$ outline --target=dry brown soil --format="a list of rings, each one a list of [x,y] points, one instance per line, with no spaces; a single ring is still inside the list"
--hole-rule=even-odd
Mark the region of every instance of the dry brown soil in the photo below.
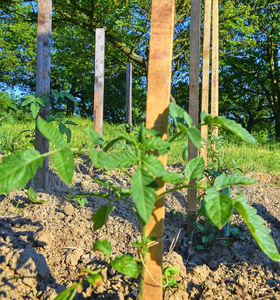
[[[89,168],[78,162],[73,183],[69,188],[51,171],[49,190],[36,190],[40,199],[47,200],[47,203],[39,205],[31,204],[23,191],[14,190],[8,195],[0,195],[0,299],[54,299],[64,288],[72,285],[78,278],[79,269],[85,267],[93,269],[104,265],[105,261],[101,254],[95,253],[92,249],[93,243],[98,239],[108,239],[113,245],[113,256],[124,253],[137,254],[131,243],[140,238],[139,224],[129,209],[120,202],[115,203],[116,207],[105,226],[96,232],[93,232],[92,215],[104,200],[89,196],[89,205],[84,208],[67,199],[67,193],[92,192],[102,189],[92,181],[91,176],[107,179],[121,187],[128,187],[129,181],[117,172],[111,173]],[[280,299],[280,264],[272,261],[261,252],[239,216],[234,215],[232,223],[237,225],[240,231],[244,235],[243,239],[223,238],[222,232],[217,232],[215,240],[208,251],[199,251],[194,247],[201,243],[201,235],[195,231],[191,239],[186,240],[185,190],[166,197],[166,209],[164,255],[164,266],[175,265],[181,270],[177,278],[182,288],[173,288],[166,290],[163,299]],[[254,186],[238,187],[249,198],[249,202],[267,222],[278,249],[280,249],[280,189],[276,179],[268,175],[259,175],[260,182]],[[139,281],[119,274],[109,269],[102,271],[105,283],[95,290],[90,286],[85,286],[84,292],[77,295],[75,299],[136,299]],[[178,164],[172,169],[181,168]],[[236,187],[233,193],[237,193]]]

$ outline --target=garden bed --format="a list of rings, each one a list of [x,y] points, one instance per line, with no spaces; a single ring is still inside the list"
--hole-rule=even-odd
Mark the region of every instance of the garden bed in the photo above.
[[[31,204],[23,191],[14,190],[8,195],[0,197],[0,299],[54,299],[65,287],[69,287],[78,279],[79,269],[86,267],[91,269],[103,266],[106,262],[102,255],[92,250],[93,243],[98,239],[107,239],[113,244],[113,255],[128,253],[138,255],[131,243],[140,239],[140,226],[128,207],[120,202],[115,203],[116,207],[104,227],[95,232],[93,230],[92,215],[105,200],[93,197],[88,197],[89,203],[84,208],[67,198],[67,193],[94,192],[104,189],[91,180],[91,176],[106,179],[121,187],[127,187],[129,181],[117,172],[106,173],[100,170],[87,168],[84,164],[77,164],[74,180],[70,187],[64,184],[54,172],[50,172],[50,185],[48,191],[36,190],[39,200],[47,200],[44,204]],[[280,264],[272,261],[262,253],[239,215],[234,215],[232,224],[236,224],[243,238],[225,237],[219,230],[215,234],[216,238],[207,251],[196,250],[196,246],[202,243],[200,233],[196,230],[190,239],[186,239],[185,190],[166,196],[166,209],[164,255],[164,266],[177,266],[180,271],[176,281],[183,287],[166,289],[164,299],[280,299]],[[249,202],[267,222],[278,249],[280,249],[280,187],[276,185],[272,176],[260,176],[260,180],[266,181],[250,186],[236,188],[232,191],[243,190],[243,194],[249,198]],[[84,292],[78,295],[76,299],[136,299],[139,281],[126,277],[109,269],[101,271],[105,282],[94,290],[91,286],[85,286]],[[178,169],[180,164],[169,168]]]

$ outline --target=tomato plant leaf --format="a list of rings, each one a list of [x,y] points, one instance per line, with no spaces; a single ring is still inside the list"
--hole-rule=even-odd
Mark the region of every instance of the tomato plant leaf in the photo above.
[[[167,141],[161,139],[161,137],[152,137],[145,139],[141,145],[141,149],[146,150],[153,151],[157,151],[159,155],[163,155],[167,153],[169,151],[171,144]]]
[[[257,210],[251,206],[247,204],[247,198],[243,196],[237,196],[233,201],[234,207],[237,211],[244,219],[252,235],[256,241],[259,246],[266,255],[273,260],[280,262],[280,255],[278,251],[274,241],[270,234],[270,229],[265,226],[263,218],[257,214]]]
[[[103,278],[101,274],[97,273],[99,274],[94,274],[88,277],[87,278],[86,280],[95,288],[99,287],[103,282]]]
[[[100,160],[106,158],[107,156],[107,154],[105,152],[101,151],[96,151],[98,150],[94,147],[96,146],[91,146],[89,150],[89,155],[91,160],[93,164],[96,168],[102,168],[102,166],[104,165],[100,164]]]
[[[215,179],[214,186],[218,189],[222,189],[229,186],[236,185],[248,185],[257,183],[257,180],[247,177],[235,174],[232,174],[228,175],[224,173],[223,173]]]
[[[53,161],[57,171],[59,175],[66,183],[70,184],[72,181],[73,176],[75,167],[73,154],[71,150],[67,148],[64,148],[58,152],[55,153],[53,157]]]
[[[104,142],[102,137],[95,131],[94,132],[93,128],[89,125],[83,130],[88,137],[94,146],[95,145],[100,145]]]
[[[186,123],[190,128],[192,125],[193,121],[190,115],[182,108],[176,104],[171,102],[169,105],[169,111],[174,121],[176,126],[178,126],[179,123],[183,124]]]
[[[160,178],[167,174],[167,172],[164,166],[159,160],[156,156],[145,154],[142,157],[142,161],[144,165],[147,169],[150,172],[158,178]]]
[[[154,179],[148,172],[141,168],[138,168],[132,178],[132,183],[131,187],[132,197],[134,203],[137,209],[139,215],[145,224],[148,222],[149,218],[152,213],[155,200],[157,196],[155,190],[158,186]]]
[[[188,163],[183,172],[186,178],[190,180],[190,179],[194,179],[201,175],[203,173],[204,169],[204,161],[202,157],[197,157],[192,159],[188,162]]]
[[[95,243],[93,249],[95,251],[103,253],[104,256],[106,257],[110,256],[110,255],[112,251],[112,244],[108,240],[98,239]]]
[[[107,221],[110,214],[113,210],[115,208],[113,205],[109,204],[108,206],[106,205],[104,205],[100,206],[98,210],[94,213],[92,217],[92,221],[94,222],[94,226],[93,227],[94,231],[95,231],[101,228]]]
[[[137,157],[135,153],[131,149],[127,149],[120,152],[117,152],[100,159],[99,162],[102,165],[111,168],[119,168],[128,167],[132,165],[137,162]]]
[[[47,122],[40,117],[38,117],[37,120],[37,126],[40,132],[50,141],[56,146],[60,148],[61,148],[65,147],[67,143],[63,136],[59,131],[58,129],[57,129],[51,124]]]
[[[22,151],[16,152],[12,155],[4,158],[2,163],[0,163],[0,194],[4,193],[8,193],[15,187],[20,189],[24,187],[30,179],[34,177],[38,168],[42,166],[44,158],[37,150],[27,149]]]
[[[164,182],[177,184],[182,182],[186,179],[180,174],[176,173],[169,173],[165,174],[162,178],[162,179]]]
[[[204,113],[204,119],[202,120],[205,124],[209,125],[213,124],[215,125],[219,125],[223,128],[231,132],[243,140],[252,143],[257,143],[254,137],[244,128],[239,124],[232,120],[226,118],[222,116],[216,116],[214,117],[210,115],[205,115]]]
[[[188,136],[192,142],[194,146],[198,149],[200,149],[201,145],[201,134],[199,130],[195,128],[189,127],[191,128],[187,128],[187,132]]]
[[[220,229],[229,221],[233,211],[233,205],[232,201],[227,195],[219,193],[215,188],[210,188],[208,189],[207,190],[207,194],[205,198],[205,207],[208,215],[213,223]]]
[[[74,299],[75,294],[76,296],[77,290],[83,285],[80,283],[75,283],[74,285],[69,288],[66,289],[59,294],[55,299],[56,300],[67,300]]]
[[[117,271],[128,276],[133,278],[137,278],[140,272],[140,268],[137,262],[129,255],[125,254],[126,255],[120,255],[116,256],[114,260],[111,261],[111,266]]]

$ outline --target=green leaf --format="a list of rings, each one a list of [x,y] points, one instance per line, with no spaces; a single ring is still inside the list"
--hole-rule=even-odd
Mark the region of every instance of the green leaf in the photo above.
[[[67,143],[63,136],[54,126],[42,119],[43,118],[38,117],[37,120],[37,126],[40,132],[50,141],[56,146],[62,148],[64,148],[65,147]]]
[[[92,146],[91,148],[90,146],[89,155],[91,160],[93,164],[96,168],[102,168],[103,166],[104,165],[100,164],[100,160],[104,159],[108,156],[105,152],[101,151],[97,151],[95,147],[96,146]]]
[[[51,92],[56,100],[58,100],[59,96],[59,94],[58,90],[52,90],[51,88]]]
[[[187,132],[188,136],[192,142],[194,146],[198,149],[200,149],[201,145],[201,134],[199,130],[195,128],[187,128]]]
[[[40,153],[36,150],[31,149],[27,149],[19,152],[15,152],[12,156],[4,157],[2,163],[0,163],[0,194],[5,193],[9,193],[13,188],[17,188],[21,189],[27,184],[30,179],[34,177],[38,168],[42,166],[44,159]]]
[[[47,203],[47,201],[45,200],[37,200],[37,196],[38,197],[36,193],[31,186],[26,192],[26,194],[29,200],[34,204],[40,204]]]
[[[159,155],[163,155],[167,153],[168,153],[169,149],[170,149],[171,145],[168,141],[163,140],[159,137],[151,137],[151,138],[144,139],[146,140],[141,144],[141,149],[146,150],[153,151],[157,151]]]
[[[182,182],[186,179],[180,174],[176,173],[168,173],[162,177],[162,180],[165,182],[169,183],[173,183],[177,184]]]
[[[208,215],[213,223],[220,229],[229,221],[233,211],[233,205],[232,201],[228,196],[224,194],[220,194],[215,188],[211,188],[207,189],[207,194],[205,198],[205,207]]]
[[[256,209],[247,204],[247,198],[243,196],[237,196],[233,201],[234,207],[237,211],[244,219],[252,235],[263,252],[271,259],[280,262],[280,255],[278,251],[274,241],[270,234],[270,229],[264,225],[264,219],[258,215]]]
[[[53,157],[53,161],[57,171],[59,175],[66,183],[70,184],[72,181],[75,167],[73,154],[71,150],[67,148],[64,148],[58,152],[55,153]]]
[[[71,94],[67,92],[65,92],[65,96],[77,105],[77,101],[75,97]]]
[[[23,101],[21,105],[24,106],[25,106],[33,102],[35,102],[36,97],[33,95],[27,95],[23,97],[27,100],[25,100]]]
[[[230,120],[222,116],[217,116],[213,117],[209,115],[208,115],[204,117],[204,123],[209,125],[213,124],[215,125],[219,125],[223,128],[228,130],[243,140],[249,142],[253,143],[257,143],[254,137],[245,129],[239,124],[232,120]]]
[[[68,120],[66,120],[64,124],[72,125],[77,126],[78,124],[72,121]]]
[[[59,123],[58,125],[59,131],[62,135],[63,134],[65,133],[67,128],[63,123]]]
[[[104,142],[102,138],[97,132],[93,130],[92,126],[89,125],[83,130],[89,138],[92,143],[92,144],[96,145],[100,145]]]
[[[137,278],[141,270],[137,262],[129,255],[125,254],[125,255],[117,255],[113,261],[111,261],[111,265],[114,269],[123,274],[133,278]]]
[[[137,159],[137,157],[134,152],[130,149],[129,149],[118,152],[117,152],[107,156],[99,160],[99,163],[110,168],[119,168],[128,167],[136,163]]]
[[[46,106],[44,98],[38,97],[35,98],[36,103],[40,104],[39,105],[40,108],[40,106],[45,107]]]
[[[159,160],[156,156],[152,155],[145,154],[144,156],[143,154],[142,160],[144,167],[150,172],[158,178],[160,178],[167,174],[168,174],[164,166]]]
[[[161,135],[159,131],[152,129],[144,127],[144,129],[143,129],[145,133],[146,134],[150,137],[156,137],[161,138]]]
[[[74,299],[75,296],[77,292],[77,289],[81,289],[79,288],[83,286],[82,285],[81,283],[76,283],[71,287],[66,289],[59,294],[55,299],[56,300],[70,300]]]
[[[92,221],[94,222],[94,226],[93,227],[94,231],[95,231],[102,227],[107,221],[110,214],[113,210],[115,208],[113,205],[109,204],[108,206],[104,205],[100,206],[98,210],[96,211],[92,217]]]
[[[204,165],[204,161],[202,157],[198,157],[191,159],[188,163],[183,172],[186,178],[190,180],[190,179],[194,179],[200,176],[203,172],[205,167]]]
[[[31,108],[32,117],[35,119],[37,116],[39,112],[40,108],[40,106],[36,103],[31,103],[30,110]]]
[[[182,108],[176,104],[171,102],[169,105],[169,109],[171,116],[173,119],[177,127],[179,123],[183,124],[186,123],[190,128],[192,125],[192,123],[193,121],[189,114]]]
[[[248,185],[257,183],[257,180],[247,177],[235,174],[232,174],[228,175],[224,173],[223,173],[215,179],[214,186],[218,189],[222,189],[229,186],[236,185]]]
[[[106,257],[110,256],[110,255],[112,251],[112,246],[110,242],[106,240],[100,239],[98,239],[95,243],[93,249],[95,251],[103,253],[104,256]]]
[[[153,177],[146,171],[144,169],[138,168],[132,178],[131,193],[132,191],[132,199],[136,207],[138,213],[141,218],[146,225],[152,213],[155,200],[157,196],[155,189],[158,187]]]
[[[99,287],[103,282],[103,278],[101,274],[94,274],[88,277],[87,278],[86,280],[95,288]]]

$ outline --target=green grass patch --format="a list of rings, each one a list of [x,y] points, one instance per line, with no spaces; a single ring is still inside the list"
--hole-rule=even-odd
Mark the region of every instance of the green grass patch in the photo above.
[[[227,168],[232,168],[238,166],[245,174],[252,171],[259,172],[268,172],[277,176],[280,176],[280,143],[260,143],[255,145],[235,140],[234,142],[229,142],[223,149],[223,159]],[[3,152],[7,149],[16,149],[26,146],[33,147],[26,137],[30,133],[26,130],[35,129],[35,123],[31,121],[23,123],[19,122],[12,125],[4,122],[0,128],[0,151]],[[66,119],[78,124],[77,126],[69,125],[72,135],[70,146],[74,148],[79,148],[84,145],[84,148],[88,146],[87,138],[83,131],[84,128],[89,125],[93,127],[93,121],[90,119],[85,119],[77,116]],[[184,147],[185,149],[185,159],[187,156],[187,140],[181,140],[172,143],[171,150],[168,157],[168,163],[172,164],[180,162],[186,162],[182,155]],[[125,130],[124,125],[113,124],[109,123],[104,123],[103,128],[103,135],[104,139],[110,139],[117,137],[119,130]],[[53,122],[54,126],[58,126],[58,122]]]

